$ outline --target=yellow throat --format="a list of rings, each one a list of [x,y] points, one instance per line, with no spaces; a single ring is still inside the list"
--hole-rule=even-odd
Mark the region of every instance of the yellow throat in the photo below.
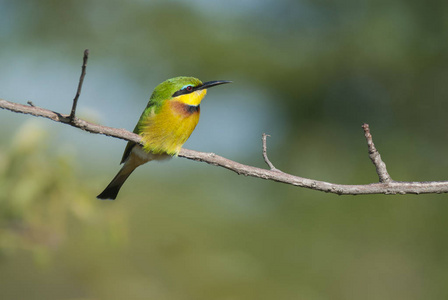
[[[206,90],[200,90],[192,93],[178,96],[164,102],[157,112],[153,110],[141,123],[139,129],[139,133],[143,138],[144,150],[156,154],[161,154],[166,153],[170,155],[177,155],[183,145],[190,136],[199,121],[200,111],[199,105],[206,94]]]

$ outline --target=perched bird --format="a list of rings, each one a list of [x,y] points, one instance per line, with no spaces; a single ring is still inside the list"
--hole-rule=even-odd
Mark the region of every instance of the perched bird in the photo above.
[[[132,142],[128,142],[121,161],[124,165],[103,192],[96,197],[99,199],[115,199],[121,187],[133,171],[139,166],[151,160],[162,160],[178,154],[181,148],[190,136],[199,121],[200,109],[200,104],[206,93],[208,88],[223,84],[229,83],[232,81],[211,81],[203,83],[200,80],[193,77],[175,77],[167,80],[157,86],[154,90],[147,105],[140,118],[133,132],[142,136],[142,142],[143,146]]]

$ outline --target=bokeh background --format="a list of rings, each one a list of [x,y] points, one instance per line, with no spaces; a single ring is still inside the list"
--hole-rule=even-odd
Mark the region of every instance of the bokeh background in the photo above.
[[[361,124],[369,122],[377,146],[394,180],[413,181],[447,180],[448,38],[448,2],[409,0],[306,0],[150,1],[0,0],[0,98],[21,103],[32,101],[35,105],[61,112],[69,112],[79,78],[83,49],[91,49],[87,72],[77,115],[100,124],[132,130],[154,87],[167,78],[181,75],[194,76],[204,80],[232,79],[235,83],[210,90],[202,106],[201,121],[185,148],[213,152],[249,165],[264,166],[261,154],[261,133],[269,133],[268,145],[270,158],[279,169],[296,175],[338,183],[360,184],[378,181],[368,156]],[[338,196],[240,176],[219,168],[179,158],[140,167],[122,189],[117,201],[99,201],[94,198],[117,172],[125,141],[90,134],[54,122],[1,110],[0,115],[0,299],[177,299],[181,300],[222,299],[448,299],[448,200],[446,195],[364,196]]]

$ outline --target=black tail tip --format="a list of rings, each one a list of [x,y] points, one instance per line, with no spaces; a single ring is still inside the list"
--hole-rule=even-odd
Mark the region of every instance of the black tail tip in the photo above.
[[[102,200],[115,200],[119,191],[119,187],[118,189],[114,188],[106,188],[103,192],[99,194],[96,198]]]
[[[100,200],[112,200],[112,201],[116,199],[117,198],[114,198],[106,197],[100,194],[100,196],[99,194],[96,198]]]

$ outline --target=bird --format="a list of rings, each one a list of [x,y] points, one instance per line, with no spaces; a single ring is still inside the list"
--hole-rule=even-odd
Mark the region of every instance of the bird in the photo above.
[[[158,85],[154,90],[147,105],[134,129],[134,133],[138,134],[142,137],[141,144],[129,141],[126,146],[121,161],[122,167],[106,188],[96,198],[106,200],[115,200],[123,184],[135,169],[139,166],[153,160],[162,160],[177,156],[183,145],[191,135],[199,121],[200,111],[200,105],[202,100],[206,94],[208,88],[233,82],[226,80],[222,80],[203,82],[194,77],[180,76],[166,80]]]

